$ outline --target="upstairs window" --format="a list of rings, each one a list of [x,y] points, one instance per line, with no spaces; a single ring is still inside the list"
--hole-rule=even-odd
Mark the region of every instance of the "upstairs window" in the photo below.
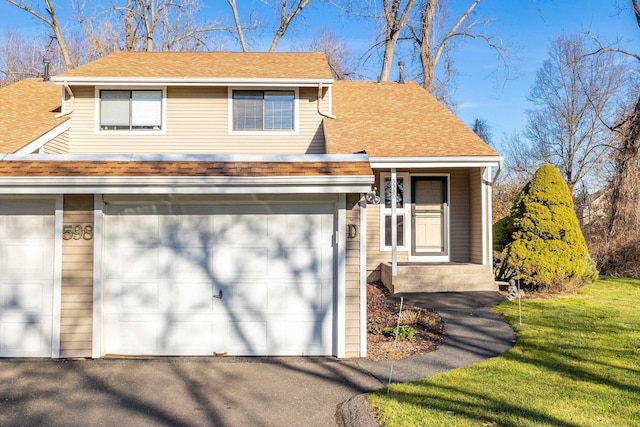
[[[162,90],[100,90],[100,130],[162,130]]]
[[[294,131],[294,111],[295,95],[294,91],[266,91],[244,90],[233,90],[233,131]]]

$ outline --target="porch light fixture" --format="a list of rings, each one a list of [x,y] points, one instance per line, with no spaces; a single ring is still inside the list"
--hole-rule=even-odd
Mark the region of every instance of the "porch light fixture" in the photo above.
[[[380,204],[381,199],[380,198],[377,194],[377,190],[374,186],[374,190],[367,192],[365,196],[365,199],[368,204]]]

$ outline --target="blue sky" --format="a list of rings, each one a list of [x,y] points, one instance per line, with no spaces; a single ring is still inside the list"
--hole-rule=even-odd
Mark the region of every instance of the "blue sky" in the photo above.
[[[525,111],[531,107],[526,98],[534,81],[535,72],[545,58],[550,41],[559,36],[589,31],[605,41],[612,42],[619,39],[627,49],[640,51],[640,33],[630,10],[620,10],[619,6],[630,7],[630,0],[483,0],[476,8],[476,16],[493,19],[486,33],[500,37],[506,44],[514,45],[510,54],[517,69],[511,71],[513,77],[506,81],[499,72],[499,65],[495,55],[480,42],[468,41],[455,51],[456,76],[453,96],[458,105],[456,113],[469,126],[476,117],[486,120],[492,129],[494,142],[499,144],[504,136],[523,129],[526,122]],[[278,50],[298,50],[301,43],[308,43],[319,30],[326,28],[346,40],[356,59],[361,59],[374,41],[379,26],[375,22],[344,15],[337,10],[329,8],[318,0],[314,0],[280,43]],[[19,30],[23,34],[42,34],[43,27],[26,13],[3,1],[0,4],[0,30],[11,28]],[[259,19],[268,26],[274,15],[257,0],[237,0],[241,15],[246,18],[250,10],[257,10]],[[227,2],[223,0],[204,1],[204,14],[231,23]],[[363,76],[374,80],[379,72],[379,54],[375,54],[360,66]],[[265,50],[270,41],[269,29],[262,36],[254,34],[253,50]],[[458,16],[472,0],[450,0],[451,16]],[[227,45],[230,50],[238,50],[238,45],[230,41]],[[60,6],[60,13],[64,20],[65,10]],[[391,76],[397,79],[397,70]]]

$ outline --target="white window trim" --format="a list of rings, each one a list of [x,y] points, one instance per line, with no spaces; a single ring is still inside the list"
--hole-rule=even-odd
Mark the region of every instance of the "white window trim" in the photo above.
[[[227,98],[228,104],[228,135],[277,136],[295,136],[299,135],[299,87],[266,87],[262,86],[258,87],[234,86],[229,86]],[[261,130],[241,131],[233,129],[233,90],[245,90],[249,91],[253,90],[258,91],[294,91],[294,130]]]
[[[410,229],[407,222],[407,215],[410,211],[410,207],[407,201],[407,194],[410,194],[410,174],[401,172],[396,174],[397,179],[402,178],[404,183],[403,198],[403,208],[396,208],[396,217],[403,216],[404,220],[403,223],[403,239],[404,245],[398,245],[396,250],[406,252],[411,246],[407,246],[407,243],[411,244],[409,239],[410,235]],[[384,185],[385,179],[391,177],[391,172],[381,172],[380,177],[379,193],[380,199],[380,252],[392,252],[392,245],[386,246],[385,243],[385,236],[386,232],[385,225],[385,217],[391,215],[391,208],[385,208],[385,190]]]
[[[120,135],[126,137],[133,135],[139,136],[143,135],[152,136],[163,135],[167,133],[167,90],[166,86],[143,86],[139,87],[123,86],[95,86],[94,91],[94,131],[96,135]],[[102,130],[100,126],[100,90],[123,90],[127,91],[144,90],[162,90],[162,125],[161,129],[157,130]]]
[[[409,201],[408,205],[409,221],[408,227],[405,228],[409,229],[408,248],[412,248],[413,241],[412,240],[413,235],[412,228],[411,213],[413,209],[413,204],[411,198],[411,178],[416,177],[424,177],[445,178],[446,180],[447,194],[447,201],[444,214],[445,229],[446,231],[445,235],[446,243],[445,241],[446,253],[443,255],[436,255],[416,256],[412,255],[412,251],[408,249],[408,262],[450,262],[451,246],[450,210],[451,194],[451,180],[450,173],[418,173],[414,174],[411,174],[409,180]]]

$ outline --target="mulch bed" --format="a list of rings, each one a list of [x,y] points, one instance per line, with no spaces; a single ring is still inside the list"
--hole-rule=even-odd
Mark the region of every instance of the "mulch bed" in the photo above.
[[[399,304],[389,304],[385,298],[389,292],[380,281],[367,284],[367,358],[371,360],[386,360],[399,359],[419,354],[427,353],[436,349],[444,341],[444,324],[441,318],[435,311],[404,305],[400,317],[400,325],[409,326],[415,330],[415,334],[411,340],[397,340],[392,336],[387,336],[381,333],[385,328],[395,328],[398,323]]]

